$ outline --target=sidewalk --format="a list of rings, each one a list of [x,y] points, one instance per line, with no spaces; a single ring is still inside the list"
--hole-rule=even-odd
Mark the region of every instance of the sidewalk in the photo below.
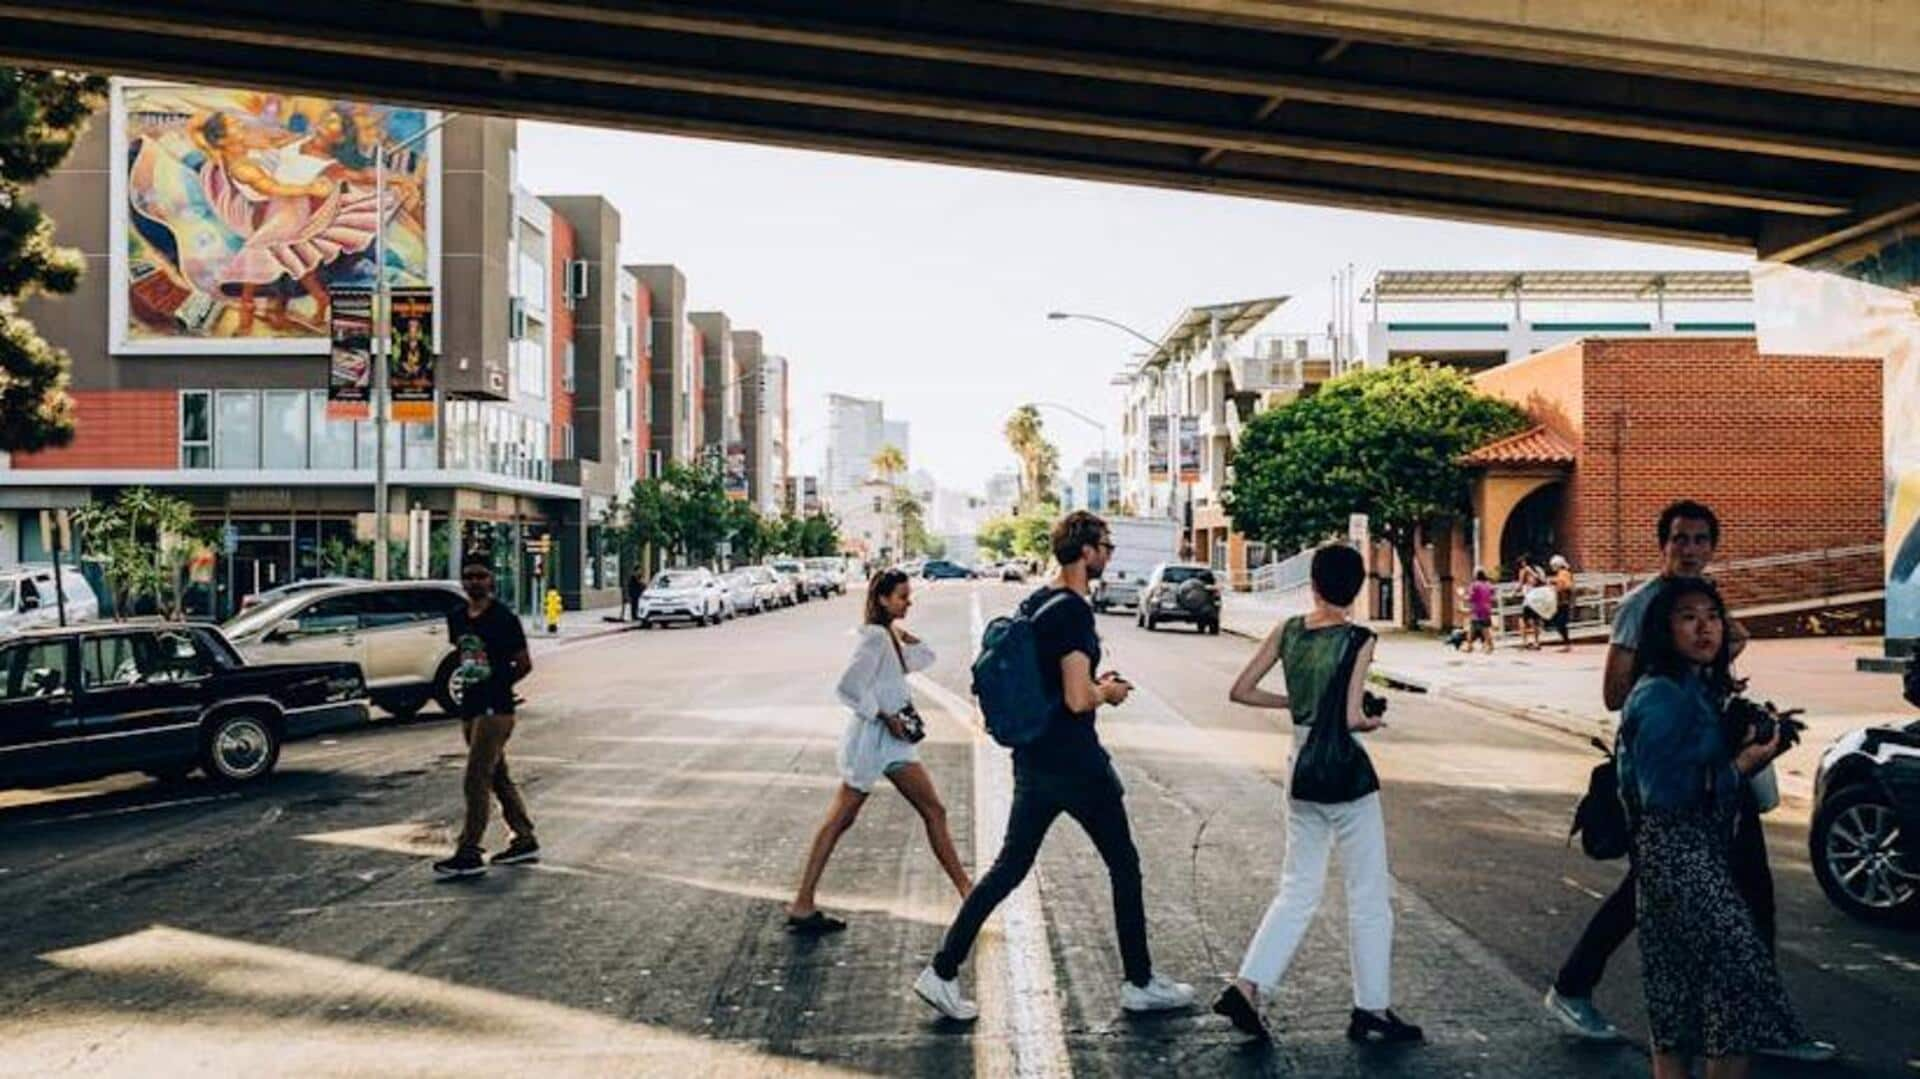
[[[1578,644],[1570,653],[1560,653],[1554,643],[1535,653],[1505,646],[1491,654],[1455,652],[1428,633],[1409,633],[1387,625],[1373,627],[1381,634],[1374,667],[1375,676],[1397,686],[1421,691],[1583,737],[1598,736],[1611,743],[1615,717],[1603,708],[1600,695],[1605,649],[1600,643]],[[1786,759],[1780,778],[1785,795],[1809,799],[1818,752],[1848,729],[1871,723],[1909,720],[1915,712],[1902,701],[1900,679],[1889,675],[1859,673],[1854,660],[1881,652],[1880,638],[1755,639],[1737,663],[1736,672],[1750,679],[1749,694],[1806,711],[1805,751]],[[1244,636],[1262,638],[1281,617],[1304,612],[1235,594],[1223,612],[1223,629]]]
[[[541,642],[570,642],[630,631],[638,628],[638,622],[620,621],[624,608],[617,605],[586,610],[571,610],[563,612],[559,622],[557,633],[548,634],[543,618],[524,617],[523,622],[529,642],[537,648]]]

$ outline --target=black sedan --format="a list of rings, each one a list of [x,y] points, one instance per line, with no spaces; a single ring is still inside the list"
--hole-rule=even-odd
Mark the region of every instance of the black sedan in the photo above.
[[[1920,924],[1920,719],[1901,726],[1870,726],[1847,732],[1823,753],[1815,778],[1815,810],[1809,834],[1810,858],[1815,875],[1830,900],[1843,911],[1866,922]],[[1920,706],[1920,670],[1908,675],[1908,699]]]
[[[977,576],[972,570],[953,562],[939,559],[934,559],[926,562],[921,572],[921,577],[926,580],[957,579],[972,579]]]
[[[368,722],[367,691],[358,664],[323,662],[247,665],[215,627],[158,622],[99,623],[33,631],[0,641],[0,788],[53,786],[128,771],[143,771],[162,779],[179,779],[199,767],[210,779],[237,784],[257,781],[272,773],[284,742]]]

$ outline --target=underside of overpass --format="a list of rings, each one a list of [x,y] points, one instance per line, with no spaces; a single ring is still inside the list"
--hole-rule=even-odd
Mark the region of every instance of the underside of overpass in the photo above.
[[[1920,219],[1920,36],[1895,0],[1731,0],[1707,6],[1690,0],[1349,2],[932,0],[854,3],[813,0],[569,0],[337,0],[301,6],[278,0],[0,0],[0,62],[284,89],[728,139],[1753,251],[1762,257],[1834,267],[1899,244]]]

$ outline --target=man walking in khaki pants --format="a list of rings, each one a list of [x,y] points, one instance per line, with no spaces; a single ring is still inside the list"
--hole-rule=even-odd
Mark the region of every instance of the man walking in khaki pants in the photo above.
[[[521,620],[493,599],[494,577],[487,561],[471,558],[462,566],[461,579],[467,602],[448,613],[449,636],[458,653],[461,721],[468,751],[464,780],[465,818],[454,856],[434,863],[433,870],[445,880],[484,875],[488,864],[480,844],[488,824],[492,798],[498,798],[503,816],[513,835],[508,847],[493,857],[492,864],[516,864],[538,861],[539,849],[532,822],[509,772],[504,750],[515,725],[513,686],[533,669]]]

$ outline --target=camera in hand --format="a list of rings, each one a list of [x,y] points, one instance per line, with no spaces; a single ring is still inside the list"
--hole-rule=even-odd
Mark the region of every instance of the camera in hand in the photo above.
[[[906,740],[910,743],[917,743],[923,740],[926,735],[924,721],[913,704],[908,703],[897,713],[897,717],[900,721],[905,731]]]
[[[1368,718],[1380,718],[1387,712],[1388,706],[1387,699],[1370,691],[1363,690],[1361,709],[1364,716]]]
[[[1783,710],[1770,701],[1755,701],[1742,695],[1735,695],[1727,700],[1722,710],[1723,732],[1736,753],[1748,745],[1763,744],[1772,740],[1777,732],[1780,736],[1780,751],[1784,752],[1798,743],[1806,724],[1797,718],[1802,712],[1798,709]]]

